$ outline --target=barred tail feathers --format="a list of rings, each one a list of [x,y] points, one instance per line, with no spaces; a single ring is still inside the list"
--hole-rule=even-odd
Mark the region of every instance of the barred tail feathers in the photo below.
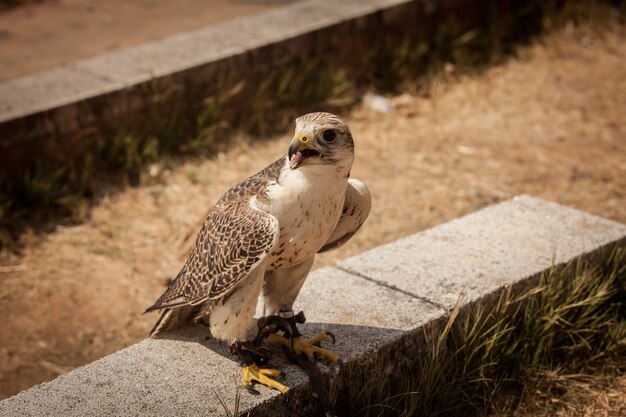
[[[205,303],[207,302],[196,305],[189,305],[173,308],[164,309],[160,317],[150,332],[150,338],[167,331],[173,330],[185,324],[199,320],[207,316],[212,303]]]

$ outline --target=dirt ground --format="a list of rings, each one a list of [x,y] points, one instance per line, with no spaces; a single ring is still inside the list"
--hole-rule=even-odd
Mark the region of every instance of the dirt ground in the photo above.
[[[0,81],[68,64],[103,53],[172,35],[180,32],[198,29],[208,25],[267,10],[295,0],[131,0],[46,0],[40,3],[29,4],[0,13]]]
[[[494,413],[488,417],[623,417],[626,412],[626,378],[624,366],[625,362],[623,357],[599,362],[594,365],[588,366],[580,372],[573,374],[549,371],[540,376],[539,382],[532,392],[525,393],[521,402],[513,411]],[[519,400],[513,399],[514,404]]]
[[[364,105],[347,114],[357,146],[357,158],[352,175],[368,183],[374,199],[372,212],[362,231],[349,244],[335,252],[320,256],[316,266],[333,265],[337,260],[424,229],[524,192],[626,223],[626,80],[623,70],[626,59],[626,32],[623,27],[607,23],[602,30],[571,25],[520,51],[517,57],[478,76],[458,76],[452,67],[432,84],[429,96],[405,94],[388,98],[395,110],[383,115]],[[0,260],[0,399],[143,339],[157,316],[140,314],[163,292],[166,281],[178,272],[186,252],[185,238],[225,189],[284,154],[290,140],[287,134],[262,141],[256,138],[239,138],[229,151],[210,160],[190,161],[170,171],[154,165],[147,185],[112,195],[92,210],[90,221],[74,227],[60,227],[47,237],[25,236],[25,252],[20,256],[3,253]],[[611,388],[621,404],[626,406],[623,377]]]

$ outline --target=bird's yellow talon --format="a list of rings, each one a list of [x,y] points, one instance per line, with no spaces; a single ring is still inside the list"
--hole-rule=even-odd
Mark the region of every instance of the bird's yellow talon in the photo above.
[[[335,363],[339,362],[339,356],[335,353],[329,350],[317,346],[314,344],[323,341],[329,338],[328,334],[324,332],[320,332],[319,334],[307,339],[296,337],[293,340],[293,345],[295,353],[299,355],[304,353],[311,362],[316,354],[323,356]],[[271,334],[268,338],[269,341],[283,345],[290,348],[290,340],[278,334]]]
[[[275,369],[267,368],[260,368],[259,370],[261,374],[268,376],[279,376],[283,373],[280,371]]]
[[[256,365],[251,365],[243,368],[243,379],[242,384],[245,386],[251,386],[253,382],[257,382],[270,388],[275,389],[284,394],[288,393],[289,388],[269,377],[272,376],[278,376],[282,373],[276,369],[260,368]]]

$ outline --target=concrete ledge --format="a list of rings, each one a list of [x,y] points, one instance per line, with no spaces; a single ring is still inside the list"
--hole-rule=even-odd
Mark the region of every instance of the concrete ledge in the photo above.
[[[323,0],[306,0],[284,6],[268,12],[239,19],[103,55],[64,67],[0,82],[0,164],[5,172],[12,173],[24,168],[39,153],[51,152],[51,157],[58,157],[58,149],[69,149],[69,155],[85,147],[85,143],[100,136],[107,138],[118,133],[141,133],[156,120],[172,117],[173,109],[200,104],[208,97],[225,92],[241,80],[247,80],[245,97],[254,95],[256,85],[271,74],[293,68],[318,56],[352,62],[356,43],[364,43],[376,33],[378,37],[395,32],[404,35],[418,32],[428,26],[428,16],[471,0],[452,0],[444,2],[433,2],[425,0],[353,0],[338,2]],[[45,147],[53,141],[56,153]],[[1,157],[10,153],[10,158]]]
[[[461,295],[466,302],[472,302],[502,287],[516,283],[521,279],[535,275],[553,265],[560,265],[599,250],[605,246],[617,242],[623,244],[626,237],[626,226],[606,219],[533,197],[524,195],[417,234],[339,262],[338,268],[433,303],[447,309],[455,305]]]
[[[409,0],[377,0],[337,2],[318,0],[299,2],[257,15],[241,18],[221,24],[168,37],[164,39],[109,53],[68,66],[5,81],[0,84],[0,122],[25,116],[121,89],[153,79],[169,75],[292,38],[351,19],[356,18],[404,3]]]
[[[307,281],[295,307],[307,313],[308,322],[303,331],[308,335],[322,328],[334,332],[337,338],[335,349],[346,361],[361,361],[393,350],[395,362],[417,350],[403,347],[420,342],[418,336],[425,326],[434,326],[446,319],[446,310],[463,294],[465,304],[496,295],[507,286],[524,284],[555,264],[567,263],[584,256],[603,255],[608,248],[626,245],[626,226],[621,224],[532,197],[522,196],[343,261],[338,269],[328,268],[316,271]],[[223,345],[203,339],[207,332],[203,326],[191,326],[156,340],[147,340],[0,402],[0,416],[39,416],[144,415],[225,415],[217,399],[217,393],[233,408],[241,369]],[[259,397],[241,391],[241,407],[254,416],[277,416],[310,415],[315,410],[307,380],[302,371],[277,358],[272,364],[287,373],[285,383],[293,389],[284,397],[261,386]]]

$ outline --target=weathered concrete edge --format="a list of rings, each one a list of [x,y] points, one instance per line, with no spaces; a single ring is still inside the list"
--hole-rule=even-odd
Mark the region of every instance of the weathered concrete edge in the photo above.
[[[313,31],[329,27],[338,23],[354,19],[415,0],[365,0],[334,3],[317,0],[309,0],[291,4],[260,14],[238,18],[224,23],[168,37],[117,51],[107,53],[69,65],[5,81],[0,84],[0,122],[58,106],[182,71],[288,39]],[[13,96],[6,93],[17,90],[26,96],[39,92],[44,88],[52,90],[56,97],[39,97],[40,102],[23,102],[18,108],[7,101]],[[65,94],[54,87],[76,77],[89,79],[94,84],[82,85],[80,92],[69,91]]]
[[[163,39],[104,54],[69,65],[5,81],[0,83],[0,122],[25,116],[114,91],[147,81],[183,71],[268,45],[278,43],[297,36],[334,25],[341,22],[354,19],[414,0],[365,0],[333,3],[319,0],[309,0],[295,3],[260,14],[239,18],[221,24],[167,37]]]
[[[550,209],[581,216],[590,223],[599,222],[603,225],[615,226],[617,231],[609,237],[597,236],[604,229],[593,228],[584,232],[588,236],[594,236],[600,239],[600,243],[566,259],[561,259],[560,265],[582,258],[600,258],[606,256],[613,248],[626,246],[626,226],[595,216],[526,196],[516,198],[518,203],[514,200],[497,206],[506,208],[519,209],[519,202],[526,203],[539,203],[539,215],[548,221],[560,220],[546,213],[542,216],[542,204],[546,202]],[[375,350],[366,350],[355,356],[351,361],[368,362],[375,358],[387,357],[391,351],[394,358],[401,358],[409,352],[415,352],[416,345],[419,341],[419,335],[423,333],[425,328],[436,328],[445,322],[446,317],[445,310],[436,306],[437,302],[430,302],[430,306],[440,311],[421,324],[413,328],[402,326],[405,330],[400,333],[393,333],[389,340],[384,343],[377,345]],[[252,416],[271,416],[304,415],[312,409],[301,405],[310,403],[310,389],[307,382],[300,376],[292,389],[286,402],[283,397],[265,392],[263,396],[251,405],[250,398],[246,398],[242,403]],[[487,303],[496,300],[503,290],[512,286],[516,289],[521,289],[531,285],[541,273],[555,266],[551,263],[546,263],[542,269],[526,275],[518,277],[513,281],[472,298],[465,303],[464,310],[476,302]],[[363,280],[363,285],[369,284],[379,286],[381,290],[390,293],[396,293],[399,299],[412,298],[424,305],[429,303],[424,303],[420,295],[412,295],[391,287],[385,283],[362,274],[354,274],[350,271],[330,270],[335,275],[345,274],[351,276],[355,281]],[[412,236],[416,237],[423,236],[445,225],[461,228],[468,219],[490,219],[484,214],[490,212],[488,208]],[[15,405],[15,400],[19,397],[22,402],[30,395],[35,395],[36,389],[29,389],[0,403],[0,415],[11,415],[11,411],[19,411],[12,408],[11,404]],[[198,404],[186,404],[185,407],[198,406]],[[390,311],[388,307],[382,306],[383,311]],[[155,359],[157,363],[164,358],[160,357]],[[396,242],[408,241],[409,237]],[[164,351],[166,356],[173,353]],[[503,265],[504,273],[506,273],[506,265]],[[185,356],[182,351],[178,356]],[[218,361],[229,364],[218,358]],[[191,338],[188,333],[184,337]],[[71,377],[71,373],[63,377]],[[54,380],[47,384],[55,384]],[[201,408],[186,408],[189,410]],[[216,347],[216,352],[221,348]],[[480,235],[475,238],[480,239]],[[138,346],[146,342],[141,342]]]
[[[38,163],[41,155],[51,153],[48,162],[62,163],[67,156],[71,159],[70,164],[80,164],[82,152],[93,147],[94,143],[129,134],[140,138],[154,129],[167,135],[168,140],[179,140],[167,131],[175,126],[195,123],[197,108],[206,105],[205,99],[235,93],[225,110],[232,122],[248,122],[246,105],[261,81],[284,73],[291,68],[302,68],[322,56],[346,66],[363,55],[354,56],[355,51],[367,45],[362,42],[377,33],[385,34],[384,39],[420,38],[423,31],[434,31],[432,23],[441,17],[458,13],[467,3],[485,0],[450,0],[435,2],[428,0],[348,0],[337,3],[324,0],[305,0],[261,14],[238,19],[215,26],[107,54],[60,68],[0,83],[0,159],[0,163],[7,174],[18,177]]]
[[[463,294],[471,300],[481,297],[488,290],[512,283],[501,271],[505,265],[511,277],[530,276],[544,269],[543,265],[563,266],[575,258],[586,256],[588,250],[595,253],[603,246],[612,244],[623,245],[626,235],[626,226],[617,222],[527,195],[521,195],[414,235],[403,238],[344,260],[337,265],[338,269],[356,274],[366,279],[400,291],[449,310],[457,301],[459,294]],[[473,239],[474,235],[487,238],[494,247],[490,252],[490,259],[485,259],[480,244]],[[442,252],[451,258],[446,261],[457,266],[449,267],[440,256]],[[394,258],[394,262],[376,262],[380,259]],[[433,281],[425,279],[432,275],[439,276],[438,280]]]

